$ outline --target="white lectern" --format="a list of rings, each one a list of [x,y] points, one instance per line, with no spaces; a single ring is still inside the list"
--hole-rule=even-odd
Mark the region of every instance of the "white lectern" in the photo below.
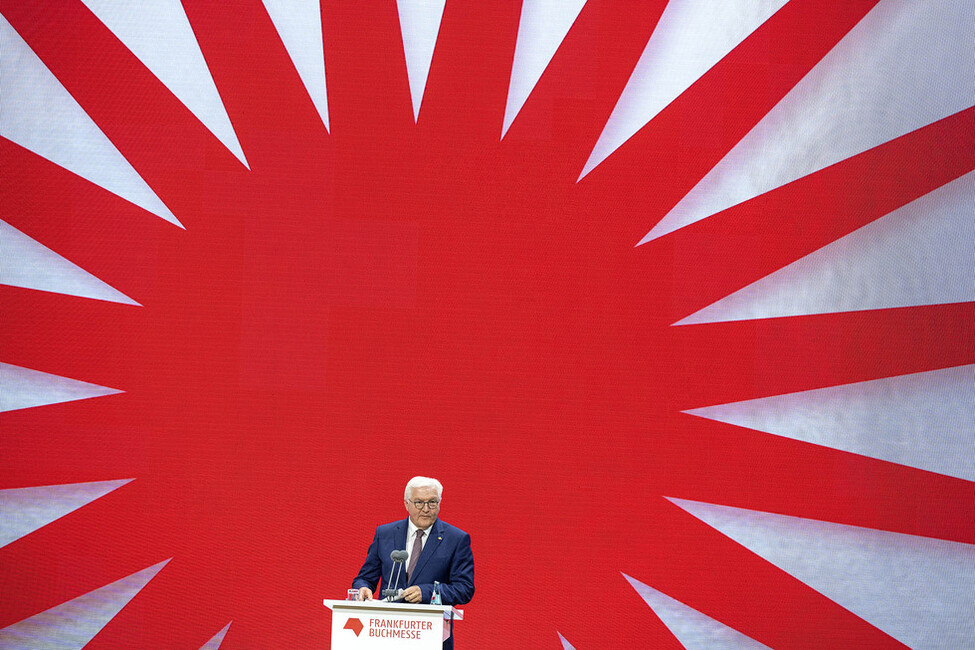
[[[389,650],[403,648],[418,650],[441,650],[443,642],[449,636],[450,628],[449,619],[463,620],[463,612],[450,606],[441,605],[394,603],[378,600],[366,601],[326,600],[322,603],[332,611],[331,650]]]

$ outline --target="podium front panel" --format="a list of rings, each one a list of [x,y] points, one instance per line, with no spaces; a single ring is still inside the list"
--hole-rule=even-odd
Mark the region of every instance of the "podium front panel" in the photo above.
[[[331,650],[390,650],[394,649],[429,650],[438,650],[442,648],[444,629],[444,608],[436,606],[410,605],[400,605],[374,601],[359,602],[351,601],[324,601],[332,611]]]

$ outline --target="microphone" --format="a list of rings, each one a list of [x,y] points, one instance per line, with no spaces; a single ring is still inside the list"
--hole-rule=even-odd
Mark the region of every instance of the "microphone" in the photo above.
[[[407,551],[405,550],[393,550],[390,555],[393,565],[391,568],[388,584],[391,586],[383,590],[383,596],[390,602],[397,600],[400,596],[400,590],[397,589],[398,582],[402,573],[402,568],[408,557]],[[396,572],[394,581],[394,570]]]

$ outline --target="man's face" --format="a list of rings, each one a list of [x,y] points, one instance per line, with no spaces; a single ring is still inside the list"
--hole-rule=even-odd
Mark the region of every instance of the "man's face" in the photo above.
[[[435,489],[431,487],[421,487],[413,489],[410,498],[406,500],[406,508],[409,514],[410,519],[416,527],[423,529],[427,528],[435,522],[437,518],[439,510],[439,500]],[[426,505],[421,504],[419,508],[415,505],[418,502],[424,502]],[[436,501],[436,505],[432,504]]]

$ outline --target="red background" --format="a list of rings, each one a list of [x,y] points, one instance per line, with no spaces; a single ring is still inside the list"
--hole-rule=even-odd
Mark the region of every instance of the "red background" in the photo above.
[[[260,2],[183,2],[251,169],[246,170],[80,2],[6,2],[2,13],[186,227],[182,230],[6,140],[1,141],[3,219],[142,304],[136,307],[0,285],[2,361],[124,390],[123,394],[3,413],[0,488],[135,478],[133,482],[0,550],[1,628],[168,558],[174,558],[91,643],[92,648],[199,647],[232,619],[223,649],[326,647],[330,618],[320,600],[344,597],[377,524],[404,517],[400,494],[411,475],[436,476],[445,486],[442,518],[472,533],[478,591],[457,631],[463,647],[559,647],[558,631],[578,647],[681,647],[620,573],[632,576],[775,648],[900,647],[892,638],[667,502],[670,496],[973,543],[970,482],[684,415],[685,409],[972,363],[972,303],[675,327],[670,324],[974,168],[970,109],[635,249],[639,239],[876,3],[792,1],[581,183],[575,181],[666,3],[590,1],[505,138],[499,138],[520,12],[519,2],[448,2],[419,118],[414,124],[395,3],[323,1],[330,129],[326,132]]]

